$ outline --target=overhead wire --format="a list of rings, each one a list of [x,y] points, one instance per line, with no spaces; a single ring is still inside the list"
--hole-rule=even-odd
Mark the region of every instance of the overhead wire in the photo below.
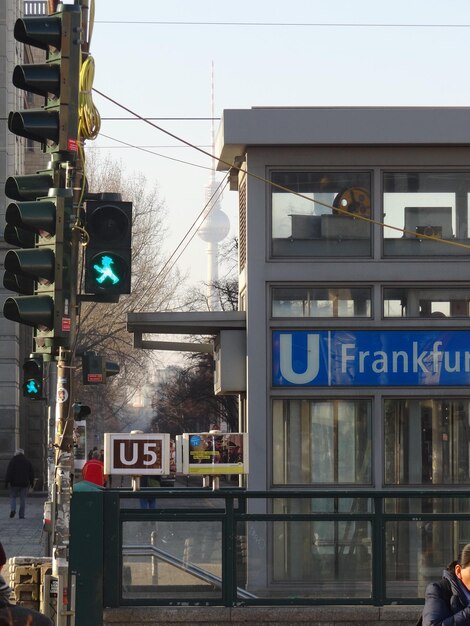
[[[95,92],[112,103],[163,133],[220,163],[227,166],[229,170],[233,169],[247,176],[269,185],[274,188],[291,194],[302,199],[312,203],[317,204],[353,219],[360,220],[386,228],[421,239],[436,241],[440,243],[466,249],[470,249],[470,245],[463,243],[430,235],[423,233],[418,233],[371,218],[361,214],[352,214],[347,210],[307,196],[257,174],[241,166],[234,163],[230,163],[200,147],[199,147],[156,124],[150,120],[141,116],[136,112],[98,90],[94,88]]]
[[[177,162],[199,168],[207,170],[212,170],[213,168],[189,162],[179,159],[158,153],[141,146],[137,146],[110,136],[100,132],[100,136],[122,144],[127,147],[133,148],[162,158]]]
[[[338,22],[237,22],[215,21],[178,21],[144,20],[97,20],[96,24],[153,25],[214,26],[258,27],[300,27],[304,28],[308,27],[345,28],[469,28],[470,24],[460,24],[456,23],[444,24],[424,23],[426,24],[410,23],[369,23],[363,22],[359,23],[347,22],[340,23]]]

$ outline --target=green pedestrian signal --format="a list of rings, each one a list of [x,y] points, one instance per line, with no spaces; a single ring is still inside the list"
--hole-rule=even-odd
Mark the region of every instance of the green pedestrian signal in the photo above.
[[[102,200],[86,201],[86,228],[89,238],[86,248],[85,259],[85,293],[90,294],[129,294],[131,289],[132,231],[132,203],[115,200],[116,194],[111,194],[109,200],[104,193]]]
[[[95,271],[95,277],[96,281],[99,285],[108,284],[115,285],[122,281],[118,274],[116,274],[114,270],[120,271],[116,267],[117,263],[115,258],[106,254],[98,255],[97,262],[93,264],[93,268]]]
[[[29,358],[24,361],[23,368],[23,396],[34,400],[43,399],[43,359],[41,355],[36,355],[32,354]]]

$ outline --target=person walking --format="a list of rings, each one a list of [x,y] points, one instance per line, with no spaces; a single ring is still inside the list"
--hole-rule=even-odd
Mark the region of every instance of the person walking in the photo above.
[[[425,594],[425,603],[421,617],[417,624],[424,626],[444,626],[456,624],[460,626],[470,626],[470,544],[466,544],[463,548],[459,559],[450,563],[444,571],[441,580],[428,585]]]
[[[18,497],[20,501],[19,510],[19,518],[22,519],[25,517],[25,512],[26,498],[30,487],[32,488],[34,484],[34,474],[31,462],[25,457],[23,449],[18,448],[8,465],[5,480],[5,487],[10,486],[10,519],[16,515],[16,501]]]
[[[106,478],[104,474],[104,463],[100,459],[100,454],[98,450],[95,450],[92,455],[92,459],[87,461],[83,467],[82,471],[82,475],[83,479],[87,481],[95,484],[101,487],[105,485]]]
[[[6,556],[2,545],[0,542],[0,626],[53,626],[52,620],[36,610],[27,608],[13,604],[10,600],[12,591],[1,574],[2,569],[6,562]]]

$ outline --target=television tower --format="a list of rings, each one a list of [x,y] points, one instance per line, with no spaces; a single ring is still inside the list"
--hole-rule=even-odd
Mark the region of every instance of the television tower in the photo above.
[[[226,238],[230,230],[230,224],[229,219],[226,213],[222,211],[220,199],[220,190],[215,178],[215,163],[211,171],[208,183],[205,188],[205,198],[206,208],[202,219],[202,223],[198,230],[198,234],[201,239],[207,243],[207,253],[208,257],[207,266],[207,298],[208,306],[210,311],[217,310],[220,308],[216,286],[218,281],[218,253],[219,243]],[[211,110],[212,116],[211,127],[211,137],[212,153],[215,153],[214,108],[214,64],[212,61],[211,84]]]

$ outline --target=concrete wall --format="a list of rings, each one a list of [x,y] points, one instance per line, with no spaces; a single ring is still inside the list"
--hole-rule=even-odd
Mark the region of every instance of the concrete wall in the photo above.
[[[103,624],[128,626],[133,624],[160,625],[196,626],[200,624],[204,626],[219,626],[223,624],[234,626],[257,626],[265,624],[272,626],[296,626],[304,624],[310,626],[414,626],[421,612],[421,606],[387,606],[383,607],[361,606],[327,606],[293,607],[277,606],[279,607],[239,607],[235,608],[215,607],[130,607],[105,610]]]

